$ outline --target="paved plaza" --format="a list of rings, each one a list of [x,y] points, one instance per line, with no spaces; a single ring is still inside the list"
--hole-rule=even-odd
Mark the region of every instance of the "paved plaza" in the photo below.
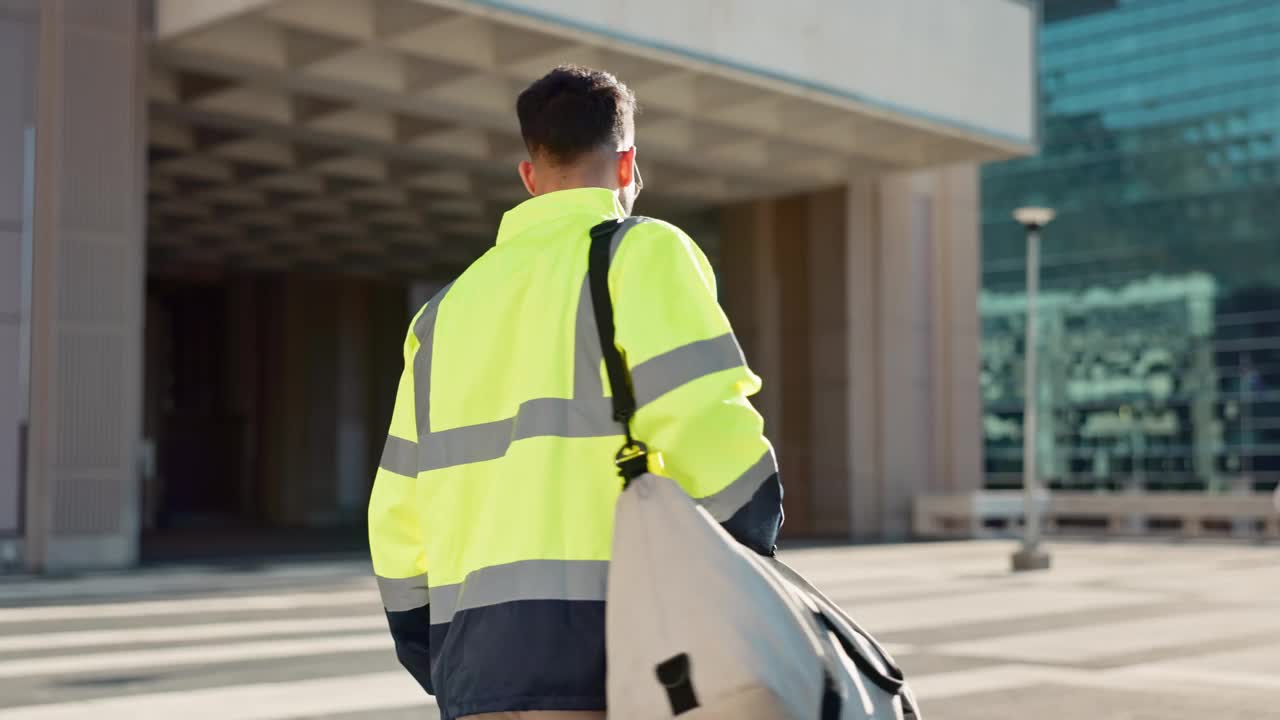
[[[845,606],[895,652],[920,695],[928,720],[1127,720],[1280,718],[1280,546],[1082,543],[1055,545],[1053,571],[1015,577],[1006,572],[1010,543],[977,542],[794,550],[784,556]],[[436,718],[435,712],[393,658],[375,590],[364,564],[353,559],[235,566],[177,567],[63,580],[0,579],[0,720],[275,720],[283,718]]]

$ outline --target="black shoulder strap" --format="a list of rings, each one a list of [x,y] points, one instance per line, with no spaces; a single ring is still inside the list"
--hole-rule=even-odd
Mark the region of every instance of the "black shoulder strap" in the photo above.
[[[612,303],[608,282],[612,241],[615,234],[623,229],[622,222],[610,219],[592,228],[588,270],[592,303],[601,347],[611,390],[614,419],[626,425],[635,412],[636,404],[627,366],[615,344],[615,326]]]
[[[610,386],[614,419],[622,425],[627,442],[618,455],[616,460],[624,481],[628,482],[647,470],[647,448],[631,436],[630,422],[636,411],[636,402],[627,365],[615,342],[615,326],[612,302],[608,282],[612,243],[616,234],[625,232],[634,223],[626,220],[608,220],[591,228],[588,270],[588,280],[600,344]]]

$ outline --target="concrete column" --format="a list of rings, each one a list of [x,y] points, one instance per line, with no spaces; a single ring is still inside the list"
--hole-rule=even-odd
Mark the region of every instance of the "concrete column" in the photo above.
[[[883,539],[904,538],[909,534],[912,498],[924,492],[961,492],[981,486],[981,418],[979,376],[977,169],[966,167],[874,178],[853,178],[845,188],[741,205],[726,210],[723,222],[724,301],[753,367],[764,376],[768,387],[783,387],[782,397],[763,397],[756,403],[765,412],[766,430],[777,446],[787,492],[788,534]]]
[[[780,473],[788,481],[785,498],[788,525],[784,531],[787,535],[815,535],[815,479],[818,474],[811,442],[814,426],[812,407],[814,398],[812,368],[814,353],[811,324],[812,299],[808,291],[811,244],[807,226],[808,196],[792,196],[775,201],[773,234],[775,246],[773,268],[778,275],[780,320],[778,337],[782,353],[780,374],[774,376],[771,381],[782,388],[780,407],[782,422],[768,431],[777,446]]]
[[[363,279],[299,273],[278,278],[259,286],[258,307],[261,314],[261,401],[257,420],[258,476],[264,489],[264,519],[271,524],[292,527],[324,527],[360,522],[383,445],[403,362],[402,347],[409,320],[405,288]]]
[[[273,361],[266,382],[273,411],[266,421],[264,450],[270,461],[265,480],[272,489],[271,522],[294,527],[329,524],[333,517],[336,470],[336,438],[338,320],[334,311],[341,306],[341,280],[332,277],[297,274],[278,279],[279,290],[270,296],[279,309],[270,333],[268,353]]]
[[[368,397],[371,388],[370,371],[372,328],[367,321],[371,310],[370,289],[367,283],[350,279],[343,286],[341,306],[338,310],[339,334],[337,346],[336,451],[336,477],[335,508],[339,518],[344,520],[362,517],[367,499],[367,488],[372,466],[369,434],[385,434],[384,430],[371,428]]]
[[[808,428],[805,440],[811,475],[812,535],[847,537],[851,528],[847,510],[851,488],[847,448],[851,434],[848,414],[850,383],[847,368],[849,299],[850,286],[845,274],[846,242],[846,194],[841,188],[812,194],[807,197],[804,230],[807,245],[805,274],[795,292],[806,300],[807,308],[800,315],[807,320],[805,344],[810,348],[806,367],[800,369],[809,379],[803,395],[809,400],[804,410]]]
[[[968,166],[889,176],[878,180],[877,217],[879,278],[874,320],[879,357],[880,415],[880,523],[866,529],[879,538],[897,539],[909,536],[912,497],[929,492],[964,492],[981,487],[981,412],[978,379],[980,338],[977,305],[979,269],[978,181],[976,168]]]
[[[782,314],[780,281],[778,277],[774,203],[769,202],[752,202],[730,206],[722,213],[721,254],[720,266],[724,280],[720,291],[721,299],[750,365],[765,381],[761,391],[752,402],[763,415],[769,437],[779,437],[782,430],[782,370],[783,348],[781,336]]]
[[[722,235],[723,298],[752,368],[765,379],[765,389],[754,401],[766,419],[766,432],[776,446],[786,489],[787,535],[845,536],[849,530],[845,511],[848,473],[844,449],[848,440],[848,427],[842,409],[845,401],[844,328],[847,306],[843,271],[845,220],[843,192],[839,189],[741,205],[725,211]]]
[[[938,212],[933,228],[935,233],[934,276],[937,287],[935,308],[937,337],[935,364],[939,397],[937,473],[927,487],[931,492],[971,492],[981,489],[983,481],[983,451],[982,402],[979,382],[981,329],[977,303],[981,280],[980,180],[977,166],[957,166],[936,172],[934,202]]]
[[[385,444],[404,362],[403,345],[411,317],[421,307],[405,303],[411,289],[397,283],[379,283],[372,289],[366,322],[368,335],[367,382],[368,391],[366,415],[369,419],[369,430],[366,435],[368,463],[363,481],[364,497],[368,496]]]
[[[251,524],[262,521],[263,515],[261,504],[263,484],[258,474],[257,460],[260,450],[262,399],[262,333],[260,309],[262,300],[258,282],[249,276],[229,280],[226,296],[228,322],[226,326],[226,376],[229,380],[226,407],[227,413],[243,424],[238,445],[239,457],[236,463],[242,521]]]
[[[845,252],[846,303],[849,309],[846,317],[845,356],[847,391],[845,409],[849,433],[846,448],[850,490],[847,496],[851,538],[874,539],[880,536],[883,513],[882,487],[883,469],[883,404],[887,400],[882,377],[882,355],[879,351],[881,290],[879,217],[880,213],[880,187],[873,179],[855,178],[847,185]]]
[[[135,562],[138,547],[138,456],[140,429],[144,255],[144,110],[141,91],[143,49],[138,0],[43,0],[39,4],[39,62],[35,70],[35,169],[31,367],[31,416],[26,504],[27,565],[34,570],[122,566]]]
[[[880,196],[879,257],[880,284],[876,306],[878,334],[874,341],[879,358],[881,446],[880,513],[877,537],[900,540],[907,533],[911,499],[916,489],[934,471],[936,463],[935,406],[937,399],[933,366],[934,353],[933,332],[933,202],[925,177],[903,175],[882,179]]]
[[[0,104],[0,569],[19,563],[18,541],[22,531],[22,459],[28,400],[25,355],[29,318],[26,306],[29,286],[34,180],[35,77],[39,43],[39,8],[36,0],[0,4],[0,97],[5,98]]]
[[[293,487],[298,519],[307,526],[325,526],[335,524],[338,468],[338,426],[335,420],[339,408],[340,359],[337,351],[341,336],[336,306],[345,303],[343,279],[329,276],[303,277],[299,298],[304,298],[300,316],[305,318],[297,329],[305,345],[292,371],[303,376],[304,398],[299,407],[304,433],[297,466],[304,471]]]

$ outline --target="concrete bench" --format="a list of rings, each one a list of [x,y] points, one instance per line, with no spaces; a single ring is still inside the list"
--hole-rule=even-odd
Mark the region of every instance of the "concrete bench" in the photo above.
[[[1074,492],[1056,492],[1039,495],[1038,502],[1046,534],[1104,536],[1174,536],[1191,538],[1209,536],[1263,539],[1280,539],[1280,517],[1269,493],[1218,495],[1198,493],[1139,493],[1109,494]],[[920,538],[1004,537],[1016,534],[1023,523],[1023,497],[1020,491],[984,491],[969,494],[917,496],[913,506],[913,533]]]

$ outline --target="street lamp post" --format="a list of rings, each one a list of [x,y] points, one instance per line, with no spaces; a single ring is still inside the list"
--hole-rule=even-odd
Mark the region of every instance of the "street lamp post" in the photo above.
[[[1012,558],[1013,571],[1044,570],[1050,568],[1050,556],[1041,546],[1041,519],[1038,501],[1039,492],[1037,453],[1038,392],[1037,373],[1037,298],[1039,287],[1039,251],[1041,230],[1055,218],[1055,211],[1049,208],[1037,207],[1024,207],[1014,211],[1014,218],[1026,229],[1027,243],[1027,265],[1024,411],[1023,422],[1023,473],[1024,529],[1022,545]]]

